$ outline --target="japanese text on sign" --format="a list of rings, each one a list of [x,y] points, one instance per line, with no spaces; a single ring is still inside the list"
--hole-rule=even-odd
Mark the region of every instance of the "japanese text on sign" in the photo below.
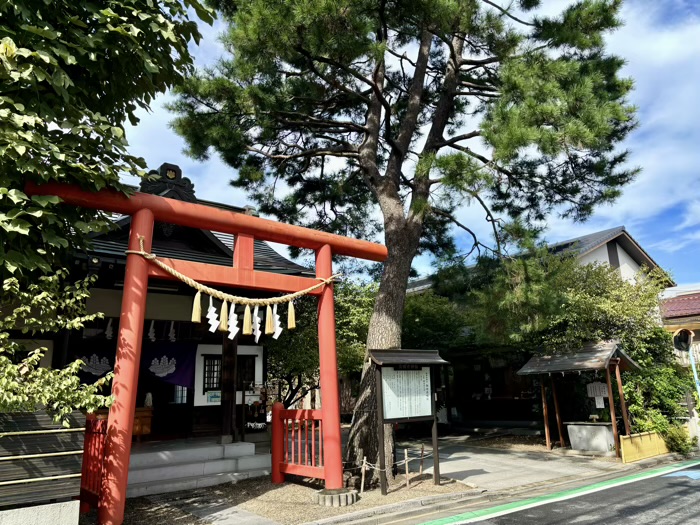
[[[432,416],[430,367],[422,367],[418,370],[397,370],[385,366],[382,370],[383,406],[385,419],[394,419]]]

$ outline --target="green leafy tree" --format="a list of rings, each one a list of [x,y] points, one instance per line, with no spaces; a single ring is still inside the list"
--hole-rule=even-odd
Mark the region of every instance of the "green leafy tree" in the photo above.
[[[461,306],[447,298],[428,291],[428,292],[409,295],[406,299],[403,322],[402,342],[404,347],[414,349],[435,349],[448,351],[461,348],[472,341],[472,331],[468,324],[466,312]]]
[[[590,341],[617,339],[626,349],[635,350],[643,339],[659,326],[658,295],[669,280],[663,271],[654,271],[640,274],[634,282],[624,279],[618,270],[608,265],[598,264],[581,265],[575,257],[553,255],[540,248],[536,253],[502,261],[501,266],[491,272],[491,279],[487,287],[472,290],[468,295],[468,317],[481,343],[516,344],[525,349],[550,353],[571,351]]]
[[[3,284],[2,315],[0,319],[0,398],[0,412],[17,411],[32,411],[38,406],[42,406],[57,419],[64,419],[75,409],[83,409],[90,412],[109,403],[110,398],[100,394],[100,388],[110,381],[111,373],[89,385],[82,385],[77,375],[82,363],[79,359],[63,369],[52,369],[39,366],[46,348],[39,348],[27,353],[21,343],[10,338],[10,334],[33,334],[83,328],[84,323],[101,316],[101,314],[85,315],[85,301],[89,295],[88,287],[96,280],[92,278],[65,285],[66,271],[60,271],[53,275],[42,276],[23,290],[17,278],[7,278]]]
[[[617,145],[635,125],[634,108],[625,100],[633,82],[618,77],[623,60],[605,52],[604,35],[619,26],[619,0],[579,0],[554,17],[537,16],[538,0],[522,0],[505,8],[490,0],[367,1],[211,0],[230,24],[223,41],[228,53],[214,68],[196,74],[182,89],[173,109],[178,115],[174,128],[186,138],[192,156],[202,159],[214,151],[237,172],[233,184],[248,190],[263,212],[294,223],[365,238],[381,231],[388,249],[367,340],[368,348],[400,348],[406,286],[414,256],[422,250],[442,254],[456,251],[450,231],[454,224],[472,235],[473,225],[457,221],[456,212],[465,205],[482,207],[496,239],[473,238],[473,249],[499,245],[499,212],[540,220],[552,211],[583,220],[597,203],[611,201],[636,172],[623,166],[627,155]],[[373,374],[367,365],[352,427],[348,459],[377,458],[373,413],[375,402]]]
[[[193,65],[188,44],[201,38],[195,22],[188,19],[187,7],[193,8],[203,19],[211,21],[210,13],[195,0],[129,1],[100,0],[93,2],[23,0],[0,2],[0,236],[0,281],[4,281],[0,306],[2,315],[25,317],[24,324],[39,332],[61,328],[44,315],[34,322],[31,311],[16,305],[17,297],[31,298],[31,289],[45,297],[68,286],[66,272],[57,273],[59,283],[42,279],[67,264],[67,256],[88,246],[88,234],[106,229],[109,221],[95,211],[61,205],[58,198],[47,196],[28,196],[24,191],[27,182],[38,184],[51,181],[75,184],[92,191],[110,187],[122,191],[119,174],[141,174],[146,162],[128,154],[124,131],[125,120],[137,123],[136,110],[149,107],[155,96],[174,86]],[[34,366],[39,354],[35,353],[12,369],[19,352],[3,330],[0,348],[3,366],[0,376],[13,377],[26,367],[34,371],[17,383],[28,391],[24,406],[45,401],[39,387],[67,392],[66,388]],[[77,397],[64,398],[63,405],[95,407],[88,397],[93,390],[74,388]],[[74,386],[76,365],[71,365],[61,377]],[[59,311],[65,298],[60,296],[42,300],[51,301]],[[65,320],[65,328],[78,328],[80,324]],[[41,282],[47,287],[36,291]],[[11,322],[23,325],[20,318]]]
[[[479,343],[486,347],[496,345],[520,352],[525,351],[552,354],[575,351],[587,342],[603,340],[618,340],[621,346],[640,366],[642,370],[623,373],[623,385],[633,432],[657,431],[666,436],[678,436],[675,429],[679,417],[687,416],[687,408],[682,405],[686,395],[694,390],[690,370],[675,363],[671,334],[662,328],[659,313],[659,293],[668,285],[668,277],[663,271],[641,272],[633,282],[623,279],[619,270],[607,265],[594,264],[582,265],[573,257],[563,257],[547,253],[546,249],[539,248],[532,253],[494,265],[488,261],[486,269],[472,268],[450,269],[445,276],[436,278],[445,288],[454,292],[449,283],[456,287],[464,282],[484,284],[481,272],[490,274],[486,287],[457,292],[458,297],[466,298],[468,317]],[[463,277],[471,274],[471,279]]]
[[[270,340],[267,345],[268,353],[268,378],[278,385],[278,391],[273,393],[279,396],[285,407],[289,407],[309,393],[319,387],[319,355],[316,308],[318,300],[308,296],[299,300],[295,309],[297,313],[297,328],[292,331],[284,331],[278,340]],[[377,287],[372,284],[363,284],[350,281],[342,281],[335,285],[336,334],[337,356],[340,375],[351,375],[361,370],[367,333]]]

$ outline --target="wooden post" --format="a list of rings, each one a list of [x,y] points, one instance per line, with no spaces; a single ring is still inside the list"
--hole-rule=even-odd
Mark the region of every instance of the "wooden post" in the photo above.
[[[554,402],[556,419],[559,435],[559,441],[562,448],[566,447],[563,431],[563,427],[560,413],[558,400],[555,381],[553,377],[552,382],[552,390]]]
[[[407,449],[404,449],[404,456],[405,468],[406,484],[406,488],[409,489],[410,487],[409,472],[408,451]]]
[[[362,466],[361,471],[361,480],[360,495],[362,495],[364,491],[365,483],[366,465],[367,463],[366,456],[363,456]]]
[[[631,431],[626,403],[623,388],[620,370],[619,363],[619,359],[615,365],[616,375],[617,382],[623,420],[625,428],[625,433],[627,436],[631,435]]]
[[[222,412],[222,421],[221,436],[219,442],[224,444],[238,441],[238,436],[236,418],[236,399],[237,383],[236,379],[237,371],[237,346],[238,336],[233,340],[228,339],[228,333],[222,334],[222,357],[221,386],[222,400],[221,404]],[[232,307],[231,317],[236,315]]]
[[[425,445],[421,444],[420,463],[419,472],[419,476],[423,477],[422,476],[423,474],[424,454],[424,446]]]
[[[272,425],[271,448],[271,475],[273,484],[280,484],[284,482],[286,476],[281,471],[280,466],[283,460],[284,450],[289,444],[285,443],[286,437],[283,427],[283,423],[281,417],[281,411],[285,408],[281,402],[275,402],[272,407]],[[286,425],[286,420],[284,424]]]
[[[375,364],[375,374],[377,402],[377,424],[378,428],[377,432],[378,436],[379,459],[380,479],[381,495],[387,495],[386,462],[384,444],[384,424],[383,401],[383,393],[381,375],[381,368]]]
[[[608,389],[608,394],[613,433],[616,450],[617,457],[621,457],[620,441],[617,428],[616,416],[615,411],[613,391],[611,381],[611,377],[610,370],[608,367],[606,370],[606,377]]]
[[[550,434],[548,415],[548,411],[546,395],[546,390],[543,377],[541,381],[541,392],[543,408],[543,413],[545,432],[546,441],[546,445],[548,450],[552,450],[552,446]]]
[[[433,417],[432,436],[433,458],[433,477],[434,485],[440,485],[440,472],[439,457],[438,434],[438,423],[436,405],[436,393],[433,388],[431,403]],[[436,374],[433,366],[431,369],[431,378],[435,378]]]

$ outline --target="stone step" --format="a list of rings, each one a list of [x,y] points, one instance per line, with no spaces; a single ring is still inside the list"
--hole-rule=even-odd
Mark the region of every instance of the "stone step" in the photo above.
[[[233,458],[198,461],[190,461],[178,463],[166,462],[156,465],[140,468],[129,468],[129,484],[153,482],[164,480],[185,478],[223,473],[233,473],[246,470],[270,468],[271,458],[269,454],[261,454]]]
[[[171,446],[160,450],[158,446],[137,450],[132,452],[130,463],[130,469],[139,469],[177,463],[175,464],[197,462],[220,459],[227,459],[255,455],[255,443],[242,442],[223,445],[215,444],[197,445],[175,448]]]
[[[131,498],[151,495],[198,489],[231,482],[235,483],[245,479],[270,475],[270,468],[265,469],[254,469],[237,472],[221,473],[212,474],[169,479],[165,480],[136,483],[129,483],[127,490],[127,497]]]

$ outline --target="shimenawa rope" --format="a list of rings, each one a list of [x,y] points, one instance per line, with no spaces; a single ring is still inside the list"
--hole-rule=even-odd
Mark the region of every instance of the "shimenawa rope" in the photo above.
[[[310,293],[315,290],[331,283],[338,278],[340,274],[336,274],[326,278],[316,278],[321,282],[308,288],[293,293],[271,298],[257,299],[231,295],[202,284],[183,274],[159,260],[156,255],[145,251],[143,237],[139,237],[140,250],[126,250],[125,253],[140,255],[174,277],[197,291],[192,318],[192,322],[200,322],[201,316],[200,294],[202,293],[223,301],[222,310],[226,309],[226,303],[246,305],[244,320],[244,333],[248,333],[246,327],[250,324],[249,317],[250,306],[259,306],[268,307],[272,305],[288,303],[288,329],[295,329],[295,315],[292,301]],[[227,316],[222,311],[223,317]],[[268,316],[272,310],[268,310]]]

